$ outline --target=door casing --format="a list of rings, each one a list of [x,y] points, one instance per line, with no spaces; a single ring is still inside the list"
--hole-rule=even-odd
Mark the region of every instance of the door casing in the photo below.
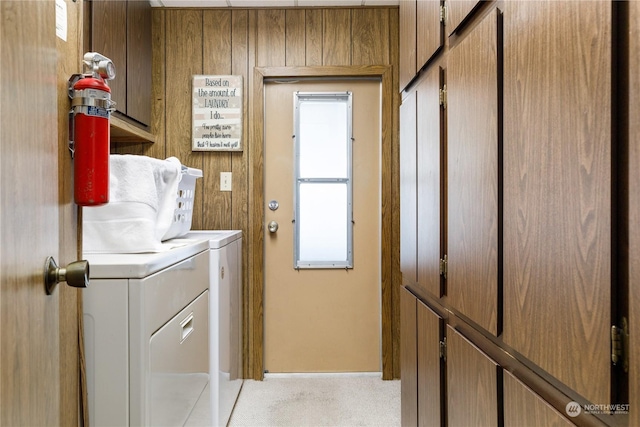
[[[255,67],[253,79],[253,105],[249,106],[251,113],[249,135],[249,205],[250,211],[248,239],[249,294],[245,296],[245,318],[248,323],[248,330],[251,335],[247,341],[253,345],[245,346],[245,351],[251,352],[250,359],[253,364],[253,379],[262,380],[264,372],[264,230],[265,207],[264,184],[264,80],[283,78],[290,79],[304,77],[332,78],[377,77],[381,79],[382,94],[381,143],[381,259],[381,337],[382,375],[383,379],[393,379],[393,301],[392,293],[394,265],[398,263],[397,249],[392,244],[393,218],[393,167],[392,132],[393,114],[392,110],[394,93],[392,88],[393,74],[391,66],[378,65],[371,66],[272,67]]]

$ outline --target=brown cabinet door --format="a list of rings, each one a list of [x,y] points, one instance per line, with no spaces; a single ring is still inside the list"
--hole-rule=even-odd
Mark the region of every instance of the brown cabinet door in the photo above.
[[[402,91],[416,75],[416,12],[417,4],[416,0],[399,1],[399,15],[400,25],[399,36],[400,40],[399,63],[399,91]]]
[[[145,125],[149,125],[151,121],[151,100],[152,52],[151,29],[151,4],[147,1],[131,1],[127,1],[127,29],[126,33],[127,39],[127,78],[126,82],[127,98],[126,112],[128,116]]]
[[[400,162],[402,166],[400,170],[400,193],[401,229],[400,266],[404,285],[414,285],[417,281],[417,163],[416,158],[417,152],[416,139],[416,91],[411,91],[403,101],[400,107],[400,115],[403,125],[400,130]]]
[[[508,2],[504,14],[504,342],[593,403],[609,402],[610,379],[611,235],[611,1],[571,2],[523,2]]]
[[[440,197],[441,175],[441,133],[440,129],[441,111],[439,100],[440,86],[440,75],[439,68],[432,68],[422,79],[417,88],[417,115],[418,119],[417,144],[417,175],[418,179],[417,190],[418,195],[417,208],[417,220],[418,240],[417,244],[418,258],[418,288],[440,298],[440,277],[439,268],[441,233]]]
[[[456,31],[463,21],[466,20],[476,7],[480,4],[480,0],[447,0],[448,18],[446,25],[447,26],[449,35]]]
[[[497,334],[498,260],[498,191],[498,52],[497,47],[498,12],[494,11],[483,19],[464,40],[450,52],[447,70],[447,226],[447,249],[448,261],[447,294],[453,307],[493,334]]]
[[[416,30],[416,73],[439,51],[443,44],[443,33],[440,18],[440,0],[421,0],[417,2],[416,15],[417,19]]]
[[[420,301],[417,302],[417,349],[418,383],[418,425],[422,427],[441,427],[441,377],[440,348],[440,328],[441,318]]]
[[[506,427],[515,426],[545,426],[552,427],[571,426],[575,424],[568,421],[566,417],[562,415],[527,387],[506,371],[504,374],[504,424]]]
[[[447,343],[447,413],[449,426],[498,426],[497,380],[497,365],[452,328],[448,325],[446,329]]]
[[[417,301],[414,295],[410,293],[405,287],[401,288],[400,311],[401,345],[401,422],[402,426],[416,427],[418,420],[417,349],[417,342],[416,305]]]
[[[92,50],[101,54],[112,60],[116,69],[116,78],[108,82],[111,91],[111,99],[116,102],[116,110],[124,114],[127,113],[127,33],[127,2],[123,1],[103,0],[93,0],[91,14],[91,42]]]

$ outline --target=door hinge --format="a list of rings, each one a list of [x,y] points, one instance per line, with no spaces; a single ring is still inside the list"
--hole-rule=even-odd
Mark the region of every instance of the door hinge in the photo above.
[[[447,9],[445,4],[442,4],[440,7],[440,22],[446,25],[447,15]]]
[[[439,260],[439,269],[440,275],[442,275],[445,279],[447,278],[448,264],[448,260],[447,255],[444,255],[444,258]]]
[[[446,349],[447,345],[446,343],[447,339],[445,336],[442,341],[439,342],[439,352],[440,358],[442,358],[446,363]]]
[[[626,317],[622,317],[622,327],[614,325],[611,326],[611,358],[613,365],[621,365],[625,373],[628,372],[628,346],[629,340],[628,325]]]
[[[439,91],[439,102],[441,106],[446,109],[447,103],[447,90],[446,83]]]

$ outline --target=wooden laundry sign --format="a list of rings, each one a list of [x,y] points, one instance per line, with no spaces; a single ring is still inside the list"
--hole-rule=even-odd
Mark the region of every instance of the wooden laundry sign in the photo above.
[[[243,84],[243,76],[224,75],[220,76],[202,75],[194,75],[192,87],[193,104],[192,113],[192,151],[242,151],[242,128],[243,96],[242,92]]]

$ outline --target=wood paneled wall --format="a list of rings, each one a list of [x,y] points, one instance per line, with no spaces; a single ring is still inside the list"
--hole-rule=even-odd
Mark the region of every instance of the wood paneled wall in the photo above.
[[[175,156],[188,166],[203,169],[204,177],[198,180],[192,229],[243,229],[245,243],[243,247],[245,378],[262,378],[262,333],[254,319],[262,315],[261,308],[253,305],[251,282],[256,257],[251,253],[260,242],[252,242],[250,222],[263,220],[252,217],[258,209],[252,205],[252,195],[263,190],[253,188],[252,166],[263,159],[250,159],[249,134],[251,130],[253,103],[262,101],[251,98],[255,67],[393,65],[393,87],[397,87],[398,41],[398,7],[377,7],[371,8],[211,9],[153,9],[153,103],[152,131],[156,136],[156,144],[119,145],[114,152],[142,154],[160,158]],[[243,152],[191,152],[191,77],[195,74],[231,74],[244,76]],[[399,352],[398,298],[399,274],[398,119],[399,97],[394,93],[392,127],[393,164],[392,173],[393,201],[392,266],[393,286],[390,315],[383,318],[383,337],[393,342],[391,354],[384,355],[383,374],[385,378],[399,377]],[[220,192],[219,173],[224,171],[233,173],[232,192]]]

